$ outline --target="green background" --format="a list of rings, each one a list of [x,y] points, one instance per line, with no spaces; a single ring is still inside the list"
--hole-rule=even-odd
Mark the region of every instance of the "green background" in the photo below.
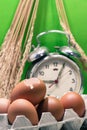
[[[65,8],[69,23],[71,31],[73,34],[76,40],[84,50],[86,53],[87,55],[87,43],[86,45],[87,37],[86,35],[87,31],[87,25],[86,27],[87,20],[86,13],[87,5],[87,1],[85,0],[67,0],[63,0]],[[55,0],[40,0],[39,3],[36,20],[35,22],[34,29],[34,33],[32,43],[33,44],[36,46],[37,46],[36,37],[40,32],[57,29],[60,30],[62,30],[62,28],[60,24],[58,14],[57,12]],[[19,0],[0,0],[0,45],[2,45],[5,36],[10,26],[16,10],[17,6],[19,2]],[[68,45],[66,37],[62,35],[58,34],[51,34],[43,36],[40,40],[41,40],[41,46],[47,46],[47,47],[51,52],[55,51],[54,46],[59,46]],[[84,93],[87,93],[87,72],[81,68],[82,70],[83,79]],[[26,62],[24,70],[22,77],[22,79],[25,78],[27,71],[29,67],[29,63],[27,62]]]
[[[0,46],[2,44],[7,31],[8,31],[9,28],[13,18],[15,12],[18,4],[19,2],[19,0],[0,0]]]
[[[75,39],[79,44],[85,52],[87,56],[87,0],[63,0],[63,4],[64,3],[67,16],[71,31],[72,31],[73,35],[75,38]]]

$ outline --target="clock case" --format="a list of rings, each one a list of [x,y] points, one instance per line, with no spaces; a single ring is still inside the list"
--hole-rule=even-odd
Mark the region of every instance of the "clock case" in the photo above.
[[[41,33],[37,35],[36,40],[38,45],[37,46],[36,48],[33,44],[32,46],[33,50],[29,55],[28,58],[28,62],[31,63],[31,64],[28,71],[27,70],[26,78],[30,78],[30,75],[34,66],[35,65],[40,62],[46,58],[48,57],[46,56],[56,55],[56,54],[58,55],[62,55],[70,59],[71,60],[76,63],[79,68],[82,82],[80,89],[81,87],[81,89],[79,93],[83,93],[84,89],[83,88],[83,81],[82,70],[81,72],[82,68],[82,64],[80,60],[81,56],[79,52],[72,46],[71,47],[70,40],[70,35],[67,33],[63,31],[59,30],[48,30],[50,31],[42,32]],[[66,35],[67,39],[68,46],[60,46],[62,47],[58,46],[54,46],[55,50],[55,52],[53,53],[49,53],[48,48],[44,46],[41,46],[41,43],[39,39],[41,37],[44,35],[48,34],[50,33],[56,33],[64,35]]]

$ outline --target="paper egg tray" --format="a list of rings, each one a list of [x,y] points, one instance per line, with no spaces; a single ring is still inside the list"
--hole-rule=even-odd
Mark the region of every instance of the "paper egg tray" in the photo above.
[[[7,114],[0,114],[0,130],[87,130],[87,95],[82,95],[83,98],[85,102],[86,109],[85,116],[80,118],[72,109],[67,109],[65,112],[63,120],[58,122],[56,120],[52,115],[50,112],[47,112],[43,113],[41,118],[38,124],[39,125],[33,126],[31,123],[25,116],[17,116],[13,124],[14,125],[11,125],[8,123]]]

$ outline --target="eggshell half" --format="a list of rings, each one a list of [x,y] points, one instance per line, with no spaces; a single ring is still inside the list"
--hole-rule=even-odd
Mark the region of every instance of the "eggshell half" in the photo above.
[[[29,100],[29,101],[35,105],[37,105],[44,97],[46,93],[46,88],[45,83],[41,80],[37,78],[29,78],[31,79],[26,79],[20,82],[16,85],[11,93],[10,100],[11,98],[11,102],[12,102],[17,99],[21,98]]]
[[[13,123],[16,117],[16,116],[21,115],[23,115],[29,119],[33,125],[39,124],[38,123],[38,117],[35,107],[32,105],[33,104],[28,101],[24,99],[19,99],[15,100],[13,103],[12,101],[12,105],[11,103],[8,109],[8,119],[11,124]]]

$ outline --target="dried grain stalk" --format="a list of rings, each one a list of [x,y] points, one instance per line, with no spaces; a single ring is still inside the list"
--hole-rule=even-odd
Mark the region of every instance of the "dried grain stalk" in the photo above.
[[[28,56],[30,50],[31,44],[33,33],[33,28],[35,20],[37,8],[35,7],[38,7],[38,0],[36,1],[34,9],[32,15],[27,33],[27,35],[25,47],[24,54],[23,54],[22,54],[21,50],[22,43],[29,18],[30,18],[30,14],[34,3],[34,0],[20,0],[18,7],[13,20],[9,30],[6,36],[0,52],[0,97],[9,97],[9,95],[15,85],[15,84],[19,82],[23,71],[24,66]],[[22,59],[22,55],[23,55],[23,57]]]

